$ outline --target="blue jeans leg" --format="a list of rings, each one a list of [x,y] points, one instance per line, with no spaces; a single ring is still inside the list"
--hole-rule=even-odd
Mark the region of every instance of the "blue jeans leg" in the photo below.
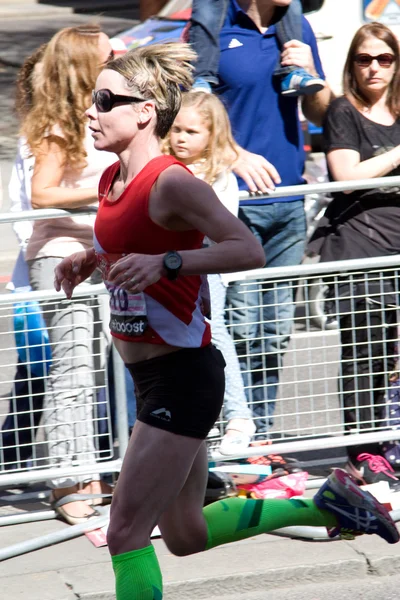
[[[277,37],[281,49],[285,43],[293,39],[302,41],[302,6],[300,0],[293,0],[287,8],[285,13],[281,19],[275,24]],[[291,66],[281,67],[280,62],[280,55],[274,72],[275,76],[282,76],[298,68],[297,66]]]
[[[233,335],[238,344],[237,348],[238,352],[248,400],[253,412],[259,437],[267,433],[273,422],[272,416],[274,412],[282,360],[290,339],[294,313],[293,287],[290,282],[271,284],[264,282],[242,286],[235,284],[229,287],[227,304]],[[294,201],[261,206],[242,207],[239,212],[239,217],[247,224],[264,248],[267,267],[289,266],[299,264],[303,255],[306,232],[306,224],[303,201]]]
[[[226,327],[225,318],[226,287],[223,283],[220,274],[208,275],[208,280],[210,289],[211,305],[211,312],[212,318],[210,322],[212,334],[212,342],[222,353],[226,362],[225,373],[224,417],[228,422],[233,419],[252,419],[252,414],[248,406],[239,362],[233,340]]]
[[[125,383],[127,407],[129,432],[132,429],[136,421],[136,400],[133,380],[129,370],[125,367],[124,371],[125,375]],[[109,393],[113,430],[115,430],[115,416],[116,410],[115,395],[114,379],[113,356],[113,352],[117,352],[113,345],[108,360],[108,379]]]
[[[195,64],[194,78],[200,77],[211,83],[218,84],[218,75],[219,55],[220,51],[219,44],[219,37],[220,31],[225,19],[229,0],[193,0],[192,7],[191,25],[189,31],[189,42],[198,55],[198,59]]]
[[[40,377],[33,377],[28,372],[25,366],[19,362],[17,368],[12,395],[9,405],[9,413],[3,423],[0,433],[0,462],[4,461],[5,469],[24,468],[34,452],[34,445],[38,426],[41,419],[45,386],[45,380]]]

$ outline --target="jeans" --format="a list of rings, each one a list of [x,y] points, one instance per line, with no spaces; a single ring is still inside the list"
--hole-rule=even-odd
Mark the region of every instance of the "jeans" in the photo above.
[[[211,305],[211,321],[212,341],[216,347],[220,350],[224,357],[226,363],[225,372],[225,384],[224,405],[223,410],[225,418],[228,422],[234,418],[247,419],[252,419],[251,412],[247,404],[247,400],[244,390],[244,385],[237,354],[233,340],[226,327],[225,318],[226,287],[223,283],[220,274],[208,275],[208,280],[210,289]]]
[[[237,349],[245,385],[248,402],[252,409],[259,439],[267,436],[267,432],[272,425],[280,371],[284,354],[289,342],[294,316],[294,298],[293,287],[290,282],[274,283],[263,282],[242,286],[234,284],[228,288],[227,303],[233,328],[233,335],[238,344]],[[239,208],[239,217],[250,229],[263,246],[265,254],[267,267],[289,266],[299,264],[303,255],[306,233],[306,223],[303,200],[289,202],[279,202],[262,206],[247,206]]]
[[[68,467],[76,464],[83,465],[93,465],[93,475],[89,476],[89,480],[99,479],[99,475],[95,472],[98,453],[95,441],[96,434],[94,413],[96,400],[95,389],[97,383],[96,374],[101,372],[100,365],[95,364],[103,354],[98,346],[101,339],[100,318],[91,300],[72,302],[64,299],[57,302],[45,302],[43,306],[43,314],[46,324],[52,349],[52,363],[48,377],[43,406],[43,422],[45,437],[48,447],[49,462],[51,466]],[[33,290],[53,289],[54,268],[60,262],[59,258],[48,257],[29,261],[30,281]],[[69,477],[65,476],[48,482],[51,487],[69,487],[79,482],[88,481],[88,476]]]
[[[45,385],[45,378],[31,376],[24,365],[19,362],[17,368],[12,394],[9,404],[9,413],[2,425],[0,433],[0,462],[4,462],[4,469],[24,468],[29,466],[29,460],[34,452],[33,446],[42,413]]]
[[[28,467],[32,458],[36,460],[35,440],[38,427],[43,414],[43,404],[45,389],[45,379],[27,372],[26,366],[18,362],[12,394],[9,404],[9,413],[3,423],[0,432],[0,463],[4,463],[4,470]],[[106,406],[106,389],[101,387],[97,392],[96,407],[97,430],[99,435],[98,444],[100,453],[108,453],[110,449],[109,431],[110,423],[108,412]],[[136,418],[136,401],[133,382],[128,369],[125,368],[125,382],[127,401],[129,431],[133,428]],[[108,389],[111,417],[111,425],[114,432],[115,426],[115,402],[114,379],[112,351],[117,351],[112,346],[108,361]],[[113,433],[112,439],[116,438]]]
[[[281,48],[287,42],[294,39],[302,41],[302,6],[300,0],[292,0],[291,4],[286,8],[283,17],[275,24],[276,28],[278,42]],[[295,65],[281,67],[280,62],[280,57],[279,55],[274,74],[277,76],[283,76],[299,68]]]
[[[133,380],[129,371],[125,366],[124,370],[125,376],[125,385],[127,406],[128,424],[129,431],[131,431],[136,421],[137,408],[136,405],[136,399]],[[115,394],[115,383],[113,363],[113,353],[117,351],[113,344],[112,346],[108,361],[108,380],[110,404],[113,426],[115,420],[114,416],[116,411]]]
[[[195,64],[194,78],[202,78],[213,84],[218,84],[219,46],[219,34],[226,17],[229,0],[193,0],[192,7],[191,25],[189,31],[189,42],[198,55],[198,59]],[[302,6],[300,0],[293,0],[287,8],[276,9],[281,11],[282,16],[276,24],[277,39],[281,48],[288,41],[292,39],[302,40]],[[293,66],[281,68],[279,55],[275,75],[284,75],[297,68]]]
[[[368,284],[368,275],[354,277],[354,281],[341,284],[336,290],[330,290],[330,295],[337,298],[329,303],[333,305],[338,320],[341,346],[341,359],[338,386],[339,397],[344,416],[345,431],[361,433],[363,429],[368,431],[385,429],[387,425],[387,407],[386,398],[389,387],[389,375],[395,368],[397,357],[396,345],[398,316],[396,307],[397,301],[395,290],[395,283],[388,278],[384,281]],[[378,443],[348,446],[347,451],[351,461],[356,463],[358,454],[363,452],[379,455],[381,451]]]

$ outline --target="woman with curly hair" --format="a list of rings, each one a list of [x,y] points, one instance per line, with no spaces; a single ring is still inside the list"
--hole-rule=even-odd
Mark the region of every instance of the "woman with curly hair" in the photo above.
[[[41,56],[40,67],[36,75],[31,104],[22,123],[21,132],[34,159],[31,193],[32,208],[36,209],[51,208],[74,209],[91,205],[97,201],[97,187],[102,171],[116,159],[112,154],[99,152],[94,149],[84,112],[90,105],[91,92],[99,72],[112,55],[112,49],[108,37],[95,25],[63,28],[48,43]],[[95,473],[97,450],[95,446],[93,418],[95,395],[95,368],[93,364],[96,322],[93,305],[88,301],[45,303],[42,307],[51,344],[52,363],[48,377],[43,408],[43,426],[51,466],[63,467],[94,464],[94,475],[84,478],[64,477],[51,481],[53,507],[71,524],[79,523],[96,514],[85,499],[79,500],[78,493],[91,494],[110,491]],[[35,221],[26,251],[31,286],[35,290],[46,290],[52,288],[54,267],[72,251],[84,250],[92,245],[94,216],[72,217]]]
[[[27,467],[30,458],[34,452],[33,444],[41,416],[45,383],[43,360],[37,361],[38,354],[42,359],[43,343],[43,331],[38,327],[34,333],[36,345],[32,353],[32,348],[18,347],[18,363],[9,400],[9,412],[2,424],[0,433],[1,461],[3,469]],[[18,141],[17,155],[12,170],[8,188],[11,212],[19,212],[32,209],[30,185],[34,160],[27,146],[25,138],[21,136]],[[34,86],[46,44],[43,44],[26,59],[18,72],[16,87],[15,111],[20,121],[24,119],[32,108]],[[13,291],[27,291],[29,287],[29,275],[25,257],[26,247],[32,232],[32,221],[17,221],[13,222],[13,229],[18,241],[20,251],[13,269],[11,280],[6,287]],[[23,344],[29,345],[31,339],[28,331]],[[40,317],[38,313],[36,326],[40,326]]]

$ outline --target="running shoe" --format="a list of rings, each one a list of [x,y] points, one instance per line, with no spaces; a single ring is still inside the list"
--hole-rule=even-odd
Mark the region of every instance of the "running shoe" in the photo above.
[[[289,97],[314,94],[320,91],[325,87],[325,82],[321,79],[311,75],[304,69],[300,68],[290,72],[281,79],[281,94]]]
[[[393,544],[399,541],[399,533],[394,522],[386,509],[368,492],[361,489],[346,471],[336,468],[329,477],[314,497],[314,501],[320,509],[327,510],[336,516],[338,522],[337,526],[328,530],[329,537],[334,537],[338,535],[343,539],[354,539],[355,536],[363,534],[377,534],[389,543]]]
[[[375,455],[367,453],[362,453],[357,456],[357,462],[355,463],[348,461],[345,468],[347,472],[355,478],[357,482],[363,485],[372,484],[381,481],[385,481],[389,483],[389,485],[394,485],[399,482],[390,463],[381,455]]]
[[[190,90],[192,92],[197,92],[212,93],[212,89],[210,83],[204,79],[199,77],[195,79],[193,84]]]

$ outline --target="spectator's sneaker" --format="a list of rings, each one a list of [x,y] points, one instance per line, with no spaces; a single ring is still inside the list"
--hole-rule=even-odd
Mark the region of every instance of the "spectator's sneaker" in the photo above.
[[[389,543],[397,543],[400,537],[395,524],[387,510],[368,492],[360,489],[354,480],[344,470],[335,469],[314,497],[315,504],[321,509],[331,512],[337,518],[338,526],[328,530],[329,538],[338,535],[345,539],[354,539],[355,536],[363,534],[377,534]]]
[[[256,429],[253,421],[249,419],[232,419],[228,424],[225,434],[222,439],[221,443],[219,447],[219,452],[224,455],[239,455],[247,450]]]
[[[192,92],[199,92],[212,93],[212,89],[210,83],[206,80],[202,78],[198,77],[200,78],[196,78],[190,90]]]
[[[357,461],[355,464],[350,461],[347,462],[346,467],[346,471],[356,479],[358,483],[364,485],[376,483],[380,481],[385,481],[392,485],[396,484],[399,481],[395,475],[392,467],[389,463],[383,456],[366,453],[362,453],[357,456]]]
[[[312,76],[303,69],[299,68],[282,77],[281,82],[281,94],[289,97],[293,96],[308,95],[314,94],[320,91],[325,87],[325,83],[322,79]]]
[[[220,436],[220,431],[218,427],[213,427],[209,432],[207,435],[207,439],[209,439],[216,438]]]

